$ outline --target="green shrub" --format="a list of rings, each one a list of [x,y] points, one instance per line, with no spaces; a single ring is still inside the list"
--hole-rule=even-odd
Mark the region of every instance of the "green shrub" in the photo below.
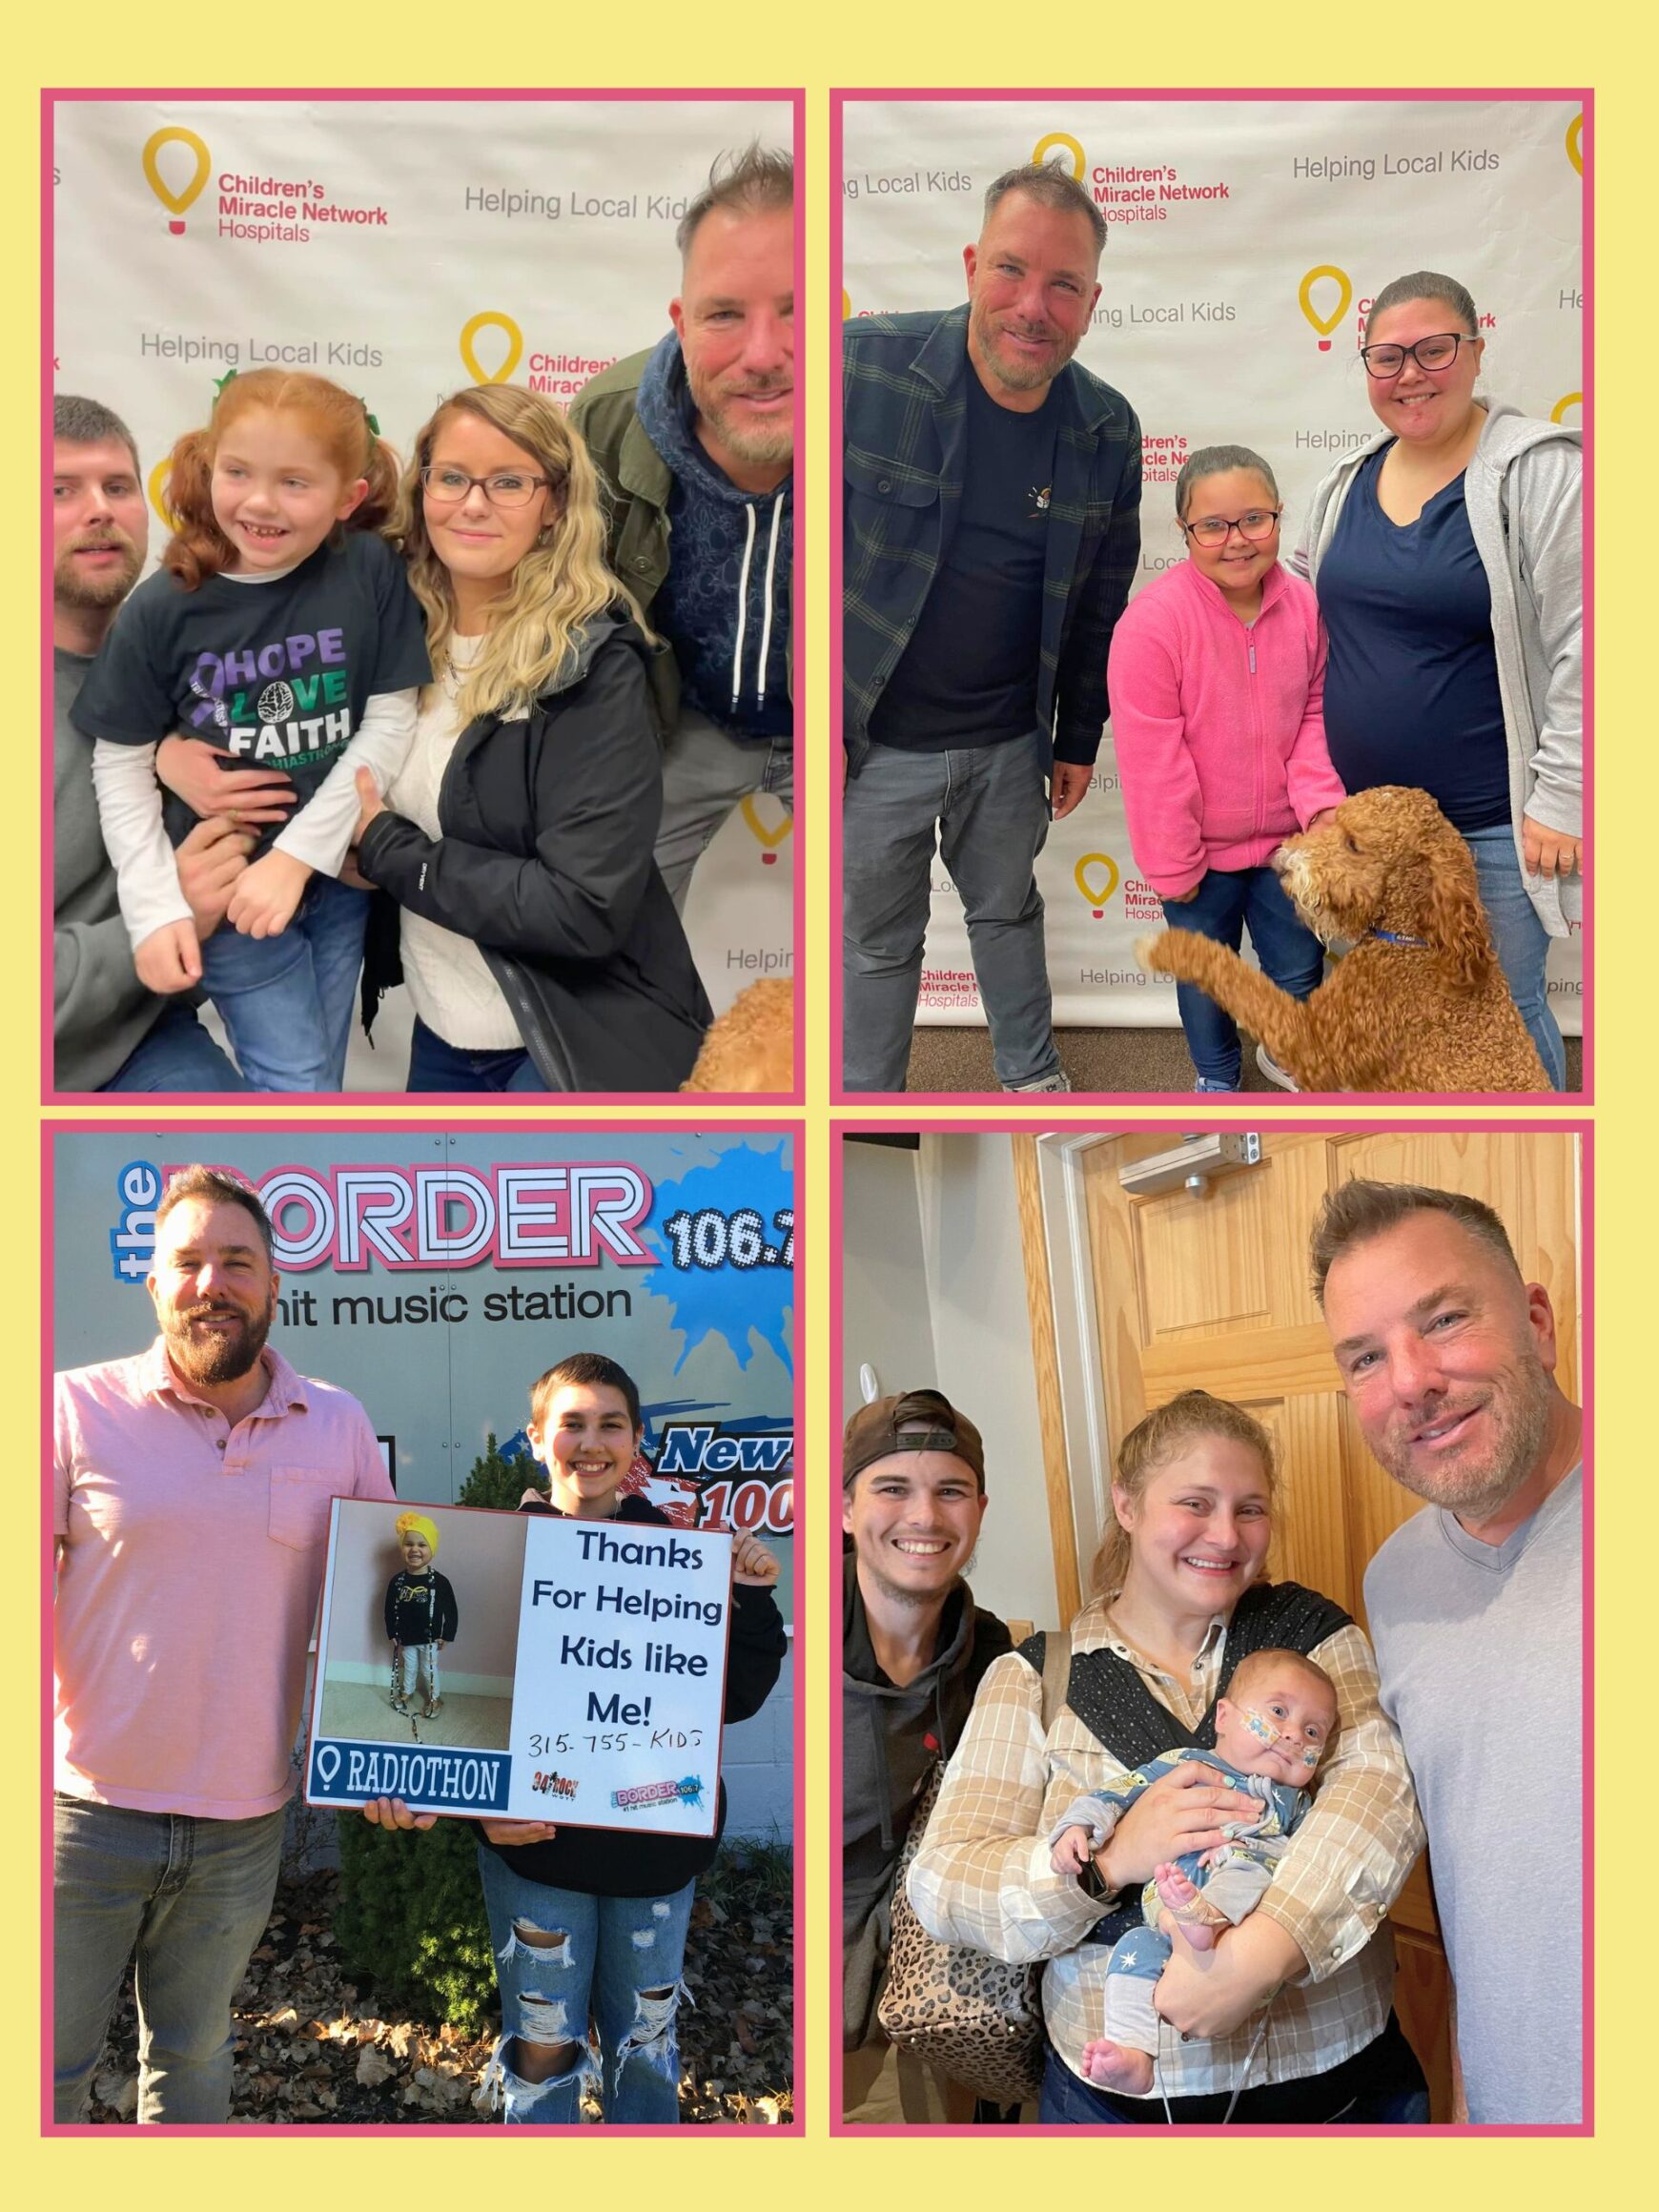
[[[343,1960],[353,1974],[372,1980],[378,2006],[405,2005],[422,2018],[443,2021],[476,2035],[495,2017],[497,2008],[492,1956],[472,1830],[462,1822],[442,1818],[428,1832],[386,1831],[351,1813],[338,1817],[341,1879],[336,1932]]]
[[[527,1455],[509,1460],[499,1452],[494,1432],[487,1434],[485,1452],[477,1460],[454,1503],[461,1506],[515,1510],[526,1487],[533,1483],[544,1488],[546,1483],[540,1463]]]

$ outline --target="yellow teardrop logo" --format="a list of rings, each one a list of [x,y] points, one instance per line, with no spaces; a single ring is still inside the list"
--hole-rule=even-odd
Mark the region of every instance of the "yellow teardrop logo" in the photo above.
[[[202,192],[213,163],[207,145],[194,131],[171,125],[155,131],[145,143],[141,157],[144,175],[153,192],[174,218],[167,227],[174,236],[183,235],[186,225],[181,218]],[[189,180],[176,193],[161,174],[158,157],[163,148],[176,144],[189,148],[194,157],[195,168]]]
[[[1583,116],[1582,112],[1570,122],[1566,134],[1566,150],[1569,160],[1576,173],[1583,174],[1583,159],[1582,137]]]
[[[170,454],[154,465],[148,476],[146,488],[150,503],[155,514],[170,531],[177,531],[177,520],[167,504],[165,495],[171,473],[172,461]]]
[[[1319,351],[1330,351],[1331,334],[1346,313],[1353,298],[1353,286],[1345,271],[1329,264],[1313,267],[1302,277],[1299,290],[1299,300],[1302,313],[1319,336]],[[1333,280],[1339,287],[1337,305],[1328,317],[1321,315],[1314,305],[1312,295],[1315,286],[1324,280]]]
[[[1038,141],[1033,152],[1032,158],[1033,165],[1043,165],[1054,152],[1062,151],[1067,154],[1073,179],[1082,183],[1087,164],[1083,149],[1076,138],[1063,132],[1047,133]]]
[[[793,827],[792,815],[785,809],[775,827],[768,827],[756,806],[753,795],[747,795],[742,799],[740,811],[747,826],[763,849],[762,857],[763,865],[775,865],[777,854],[776,850],[791,833]]]
[[[1106,903],[1117,887],[1120,878],[1117,867],[1110,856],[1100,853],[1091,853],[1081,856],[1075,864],[1075,878],[1078,891],[1099,919]],[[1096,870],[1099,871],[1097,884],[1090,879]]]
[[[463,363],[478,384],[503,383],[509,379],[523,352],[523,335],[514,319],[499,311],[484,311],[471,317],[460,333],[459,348]],[[507,349],[502,364],[494,372],[486,371],[479,359],[474,341],[482,330],[494,328],[504,334]]]
[[[1563,396],[1555,404],[1551,411],[1550,417],[1551,422],[1560,423],[1564,421],[1568,412],[1574,408],[1582,409],[1583,392],[1574,391]]]

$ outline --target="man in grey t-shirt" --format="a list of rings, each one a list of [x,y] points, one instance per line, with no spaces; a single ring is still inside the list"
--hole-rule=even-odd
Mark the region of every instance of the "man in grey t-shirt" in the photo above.
[[[1400,1730],[1428,1833],[1430,1867],[1454,1989],[1455,2046],[1470,2121],[1492,2124],[1576,2123],[1583,2119],[1583,1804],[1584,1765],[1581,1414],[1555,1384],[1555,1321],[1546,1289],[1524,1280],[1501,1219],[1481,1201],[1437,1189],[1355,1180],[1326,1198],[1312,1237],[1313,1277],[1344,1385],[1367,1444],[1393,1479],[1430,1503],[1387,1539],[1367,1568],[1363,1588],[1385,1709]]]
[[[186,1000],[156,997],[139,984],[97,815],[91,770],[92,740],[72,726],[69,711],[122,603],[139,578],[148,542],[148,509],[135,447],[121,419],[95,400],[61,394],[54,397],[53,489],[53,657],[54,1088],[61,1091],[230,1092],[247,1088]],[[227,816],[197,824],[177,852],[181,885],[204,934],[218,923],[250,842]]]

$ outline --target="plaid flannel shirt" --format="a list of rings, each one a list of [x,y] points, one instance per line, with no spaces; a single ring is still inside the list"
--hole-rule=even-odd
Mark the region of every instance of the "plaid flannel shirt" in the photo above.
[[[868,720],[907,646],[953,534],[961,501],[968,378],[967,305],[949,311],[862,318],[844,325],[843,734],[855,768],[868,747]],[[1093,764],[1107,716],[1107,649],[1135,575],[1139,550],[1140,430],[1124,397],[1073,360],[1055,379],[1052,396],[1060,408],[1043,582],[1037,717],[1061,761]]]
[[[1393,1996],[1394,1946],[1382,1920],[1424,1842],[1401,1740],[1380,1706],[1376,1664],[1363,1631],[1350,1625],[1325,1639],[1312,1654],[1332,1678],[1338,1693],[1338,1732],[1316,1784],[1313,1800],[1257,1910],[1285,1928],[1310,1963],[1305,1980],[1284,1985],[1268,2009],[1266,2031],[1250,2059],[1259,2014],[1226,2037],[1186,2042],[1166,2024],[1160,2029],[1157,2084],[1172,2099],[1295,2079],[1325,2071],[1365,2047],[1385,2026]],[[1043,1739],[1040,1678],[1018,1653],[998,1659],[985,1677],[910,1874],[908,1896],[929,1932],[1013,1962],[1044,1960],[1043,2007],[1050,2041],[1079,2075],[1082,2046],[1102,2034],[1108,1946],[1085,1939],[1119,1898],[1091,1899],[1075,1877],[1051,1871],[1049,1835],[1072,1801],[1128,1772],[1066,1706]],[[1104,1601],[1081,1613],[1072,1631],[1075,1654],[1106,1647],[1137,1667],[1153,1696],[1191,1731],[1216,1697],[1225,1642],[1225,1624],[1218,1618],[1186,1683],[1160,1672],[1112,1631]]]

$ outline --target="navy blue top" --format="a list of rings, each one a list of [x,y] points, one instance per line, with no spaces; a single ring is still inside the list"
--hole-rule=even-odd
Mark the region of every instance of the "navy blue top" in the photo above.
[[[1058,416],[1052,386],[1039,409],[1023,413],[1000,406],[988,395],[971,363],[967,379],[963,492],[952,538],[906,648],[869,721],[874,741],[899,748],[931,751],[1008,742],[1035,730],[1044,571]]]
[[[1508,763],[1492,632],[1489,584],[1468,524],[1463,475],[1433,496],[1414,523],[1396,526],[1379,505],[1376,483],[1387,445],[1362,462],[1318,574],[1318,600],[1330,640],[1323,706],[1326,738],[1333,765],[1350,793],[1388,783],[1428,790],[1462,833],[1506,824],[1510,821]]]

